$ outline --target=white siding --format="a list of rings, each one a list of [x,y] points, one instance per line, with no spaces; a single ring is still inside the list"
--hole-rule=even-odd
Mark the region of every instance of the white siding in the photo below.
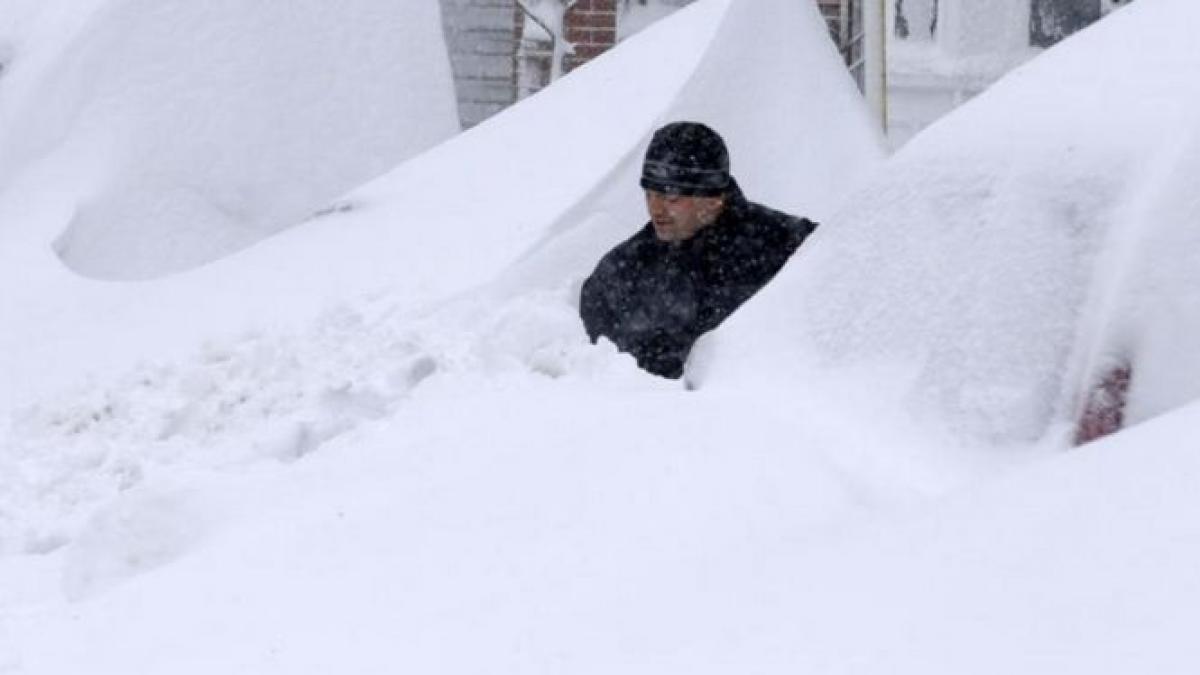
[[[444,27],[457,89],[460,120],[464,129],[473,126],[503,109],[514,102],[515,0],[441,0]]]

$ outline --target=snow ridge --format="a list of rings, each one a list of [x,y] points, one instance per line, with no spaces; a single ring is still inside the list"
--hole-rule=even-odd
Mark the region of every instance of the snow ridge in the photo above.
[[[17,410],[8,421],[0,474],[0,554],[47,553],[69,543],[95,508],[166,470],[219,472],[263,461],[292,462],[320,449],[331,440],[393,414],[427,379],[475,373],[490,377],[597,378],[611,371],[639,380],[645,377],[611,347],[593,347],[587,340],[577,319],[577,281],[557,289],[520,294],[498,303],[492,295],[468,297],[426,314],[404,313],[383,296],[327,311],[306,334],[249,333],[233,340],[207,343],[190,363],[144,363],[111,383],[92,382],[76,391]]]

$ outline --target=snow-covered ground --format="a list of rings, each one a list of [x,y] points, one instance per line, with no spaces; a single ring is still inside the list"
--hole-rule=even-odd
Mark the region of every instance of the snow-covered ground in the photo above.
[[[1196,52],[1186,32],[1200,14],[1189,0],[1139,3],[1039,58],[884,162],[876,134],[814,7],[788,0],[702,0],[668,17],[538,95],[338,199],[325,197],[254,245],[164,277],[116,284],[75,275],[55,244],[88,202],[76,178],[121,176],[116,166],[92,161],[88,173],[48,155],[0,186],[0,611],[0,673],[611,672],[1193,672],[1198,521],[1189,507],[1197,476],[1186,429],[1196,423],[1196,234],[1200,203],[1186,187],[1195,160]],[[657,124],[682,117],[708,121],[728,138],[736,174],[751,197],[823,222],[774,284],[700,345],[685,384],[647,376],[607,344],[589,345],[576,318],[576,288],[600,254],[643,222],[636,180],[642,147]],[[1075,453],[1062,454],[1077,398],[1114,355],[1134,365],[1130,418],[1144,424]],[[6,89],[37,34],[27,21],[1,25],[0,140],[25,89]],[[36,29],[57,39],[88,32],[83,3],[61,3]],[[406,3],[359,0],[360,13],[327,18],[346,31]],[[84,124],[56,145],[93,159],[85,141],[111,137]],[[294,150],[284,143],[258,160],[286,165]],[[169,3],[159,21],[203,11]],[[403,114],[416,125],[439,112],[412,108]],[[302,38],[273,28],[282,44]]]
[[[54,229],[26,235],[53,239],[54,250],[71,271],[104,279],[145,279],[184,270],[228,255],[312,214],[337,196],[457,132],[457,114],[436,3],[380,3],[375,0],[274,2],[155,0],[6,0],[0,42],[9,44],[12,55],[0,89],[0,190],[20,198],[27,231],[44,221]],[[29,210],[70,208],[69,220],[30,218]]]

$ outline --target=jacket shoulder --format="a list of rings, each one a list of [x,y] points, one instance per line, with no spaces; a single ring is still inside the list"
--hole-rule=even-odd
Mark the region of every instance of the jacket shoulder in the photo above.
[[[780,242],[790,250],[794,250],[817,228],[818,224],[806,218],[795,216],[759,203],[747,201],[743,204],[742,217],[744,224],[750,227],[765,242]]]
[[[806,236],[816,229],[817,223],[806,218],[797,216],[754,202],[746,202],[747,215],[749,219],[764,225],[781,228]]]
[[[608,272],[621,268],[625,264],[639,258],[643,253],[643,249],[653,238],[652,226],[648,224],[637,232],[605,253],[601,258],[593,274]]]

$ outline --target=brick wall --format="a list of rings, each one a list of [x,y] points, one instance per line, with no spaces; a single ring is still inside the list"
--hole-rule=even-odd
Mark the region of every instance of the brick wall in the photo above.
[[[566,59],[565,70],[567,72],[601,54],[615,45],[617,32],[617,0],[579,0],[566,16],[566,40],[575,45],[575,53]]]
[[[566,16],[567,30],[567,41],[575,44],[575,54],[567,59],[566,72],[602,54],[616,43],[619,0],[580,0]],[[840,47],[848,26],[844,25],[845,14],[843,8],[848,0],[815,0],[828,24],[832,35]]]

